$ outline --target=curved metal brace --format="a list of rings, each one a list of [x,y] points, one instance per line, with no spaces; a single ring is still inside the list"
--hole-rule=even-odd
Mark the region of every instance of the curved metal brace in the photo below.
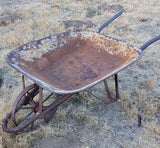
[[[110,100],[109,104],[110,103],[112,103],[118,100],[119,99],[119,95],[118,84],[118,74],[113,75],[115,76],[115,87],[116,97],[114,98],[112,97],[108,86],[107,81],[105,78],[104,83],[108,97]]]
[[[66,95],[65,95],[61,97],[53,103],[44,109],[41,113],[37,114],[36,114],[32,117],[21,124],[16,126],[17,127],[12,128],[8,128],[7,123],[8,125],[8,122],[11,118],[11,112],[8,114],[2,122],[2,126],[3,130],[9,133],[16,133],[22,130],[31,124],[36,120],[46,116],[48,113],[56,108],[71,97],[74,94],[68,94]]]

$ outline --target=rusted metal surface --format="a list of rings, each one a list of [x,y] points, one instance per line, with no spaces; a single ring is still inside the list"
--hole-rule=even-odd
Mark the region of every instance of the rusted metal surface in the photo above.
[[[99,34],[94,32],[82,30],[78,30],[76,31],[72,31],[59,34],[26,44],[9,53],[6,58],[9,65],[10,65],[30,78],[42,87],[52,91],[52,92],[62,94],[75,93],[84,90],[109,77],[110,76],[115,74],[124,68],[137,60],[141,58],[142,54],[141,50],[128,45],[122,42]]]

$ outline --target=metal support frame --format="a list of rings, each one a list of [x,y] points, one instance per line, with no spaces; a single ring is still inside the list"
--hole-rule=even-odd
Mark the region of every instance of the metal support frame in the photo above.
[[[48,106],[43,106],[43,103],[49,99],[53,94],[52,92],[48,97],[46,97],[43,101],[43,88],[37,85],[38,84],[33,84],[27,87],[25,87],[25,82],[23,74],[22,77],[23,90],[22,91],[16,99],[13,105],[12,111],[6,116],[2,123],[2,128],[3,126],[4,131],[11,133],[16,133],[20,131],[25,129],[27,126],[31,125],[31,129],[33,126],[33,124],[35,120],[43,118],[46,123],[48,123],[53,116],[54,116],[59,105],[60,105],[67,100],[74,94],[67,94],[63,95],[55,94],[56,99],[53,103]],[[107,94],[110,101],[109,103],[112,103],[118,100],[119,98],[118,79],[118,74],[116,74],[114,75],[115,79],[115,98],[113,98],[110,92],[106,79],[103,81],[104,83]],[[15,114],[21,109],[32,109],[32,111],[27,115],[19,122],[17,123],[15,117],[16,119]],[[10,119],[15,123],[15,127],[11,128],[8,128],[8,122]],[[141,125],[141,120],[142,118],[139,114],[138,117],[138,127],[142,126]],[[39,94],[39,100],[38,102],[34,101],[34,97]],[[29,118],[30,115],[33,114],[34,112],[34,115],[33,116]],[[25,106],[28,105],[27,107]]]
[[[118,74],[113,75],[115,76],[115,91],[116,95],[115,98],[112,97],[107,83],[107,79],[106,79],[103,81],[105,86],[108,97],[110,99],[110,103],[112,103],[118,100],[119,99],[119,95],[118,82]]]
[[[43,88],[37,85],[38,84],[33,84],[27,87],[25,87],[25,82],[24,75],[22,75],[22,83],[23,89],[22,91],[16,99],[13,105],[12,111],[6,116],[2,123],[2,128],[3,126],[4,131],[11,133],[16,133],[24,129],[28,126],[31,125],[32,128],[32,126],[34,121],[38,119],[43,118],[46,123],[50,122],[49,121],[54,115],[59,105],[60,105],[71,97],[74,94],[67,94],[63,95],[55,94],[56,99],[51,105],[47,106],[43,106],[43,103],[50,98],[53,94],[52,92],[47,98],[43,100]],[[104,80],[104,84],[106,89],[107,94],[111,102],[111,103],[115,101],[119,98],[118,85],[118,76],[116,73],[115,78],[115,85],[116,97],[114,100],[111,95],[107,84],[107,80]],[[19,122],[17,124],[16,119],[16,113],[21,109],[32,109],[32,111],[27,115]],[[7,124],[10,119],[15,123],[15,127],[11,128],[8,128]],[[39,94],[39,100],[38,102],[34,101],[34,97]],[[34,112],[34,115],[33,116],[29,118],[30,115],[33,114]],[[25,106],[28,105],[27,107]]]

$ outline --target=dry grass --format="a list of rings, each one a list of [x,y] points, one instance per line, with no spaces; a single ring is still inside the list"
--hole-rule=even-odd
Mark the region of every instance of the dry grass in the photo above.
[[[104,103],[105,92],[101,84],[93,88],[93,92],[98,95],[102,96],[102,100],[97,99],[85,92],[80,94],[83,96],[80,101],[70,101],[66,103],[59,108],[55,117],[48,125],[44,126],[39,120],[40,128],[30,132],[24,132],[17,134],[7,134],[0,127],[0,147],[29,147],[33,144],[35,140],[45,137],[55,137],[73,135],[70,137],[77,139],[82,148],[89,148],[93,146],[100,147],[145,147],[159,147],[160,141],[160,118],[156,116],[157,111],[160,106],[160,85],[159,87],[160,81],[160,51],[159,49],[160,43],[157,42],[146,50],[142,59],[119,73],[120,85],[120,90],[121,100],[115,105],[116,107],[121,106],[121,114],[124,113],[132,122],[136,122],[138,112],[143,116],[143,127],[140,129],[136,129],[137,133],[134,140],[128,141],[121,136],[114,142],[114,137],[116,137],[117,132],[107,119],[109,120],[108,115],[103,115],[110,110],[106,110],[111,106]],[[17,2],[16,5],[2,1],[2,7],[0,4],[0,31],[1,35],[0,40],[0,69],[2,73],[3,82],[0,91],[1,100],[0,109],[1,116],[0,118],[1,124],[3,118],[11,109],[13,101],[21,90],[21,85],[20,74],[10,68],[6,63],[4,57],[7,53],[16,47],[33,40],[39,39],[55,33],[59,33],[74,28],[69,26],[66,30],[63,21],[68,20],[79,20],[83,21],[89,20],[94,24],[93,28],[88,28],[84,25],[81,27],[97,31],[95,30],[110,17],[114,15],[118,10],[107,6],[114,5],[121,5],[125,11],[123,15],[112,23],[102,31],[102,33],[119,39],[129,43],[137,47],[139,47],[150,38],[157,35],[159,31],[160,22],[159,18],[160,12],[159,10],[160,0],[141,0],[130,1],[125,0],[121,2],[117,0],[87,0],[89,1],[81,0],[74,1],[68,0],[41,0],[39,1],[28,1],[21,4]],[[111,92],[114,93],[113,77],[109,81]],[[120,122],[114,119],[114,126],[118,122],[121,129],[124,125],[125,121]],[[118,116],[116,111],[115,114],[110,113],[112,117]],[[27,84],[32,83],[27,78]],[[89,11],[91,16],[92,17],[87,17]],[[97,9],[100,5],[102,9]],[[147,25],[149,29],[145,29]],[[105,144],[107,140],[108,145]],[[130,128],[126,131],[129,132]]]

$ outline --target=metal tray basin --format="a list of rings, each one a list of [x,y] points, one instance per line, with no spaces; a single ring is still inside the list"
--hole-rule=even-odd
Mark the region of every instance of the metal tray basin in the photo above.
[[[10,52],[6,57],[7,63],[31,79],[35,82],[42,87],[52,91],[52,92],[62,94],[75,93],[86,89],[111,76],[117,73],[126,67],[142,57],[142,51],[127,44],[123,42],[117,40],[91,31],[81,30],[77,30],[75,31],[71,31],[58,34],[25,44]]]

